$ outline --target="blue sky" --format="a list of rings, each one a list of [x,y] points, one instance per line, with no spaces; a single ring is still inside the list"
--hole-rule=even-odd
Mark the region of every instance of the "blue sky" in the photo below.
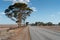
[[[58,24],[56,23],[60,22],[60,0],[28,0],[30,1],[26,0],[29,6],[34,10],[36,10],[28,17],[27,17],[26,21],[32,23],[36,22],[37,20],[37,22],[39,21],[42,22],[46,22],[44,23],[48,22],[52,22]],[[15,25],[15,22],[11,20],[4,15],[4,11],[9,5],[13,4],[12,1],[2,0],[0,0],[0,24],[13,24],[14,23]]]

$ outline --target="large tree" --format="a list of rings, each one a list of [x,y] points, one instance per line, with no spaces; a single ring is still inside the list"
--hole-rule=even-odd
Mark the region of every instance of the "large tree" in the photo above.
[[[20,27],[23,19],[24,22],[26,18],[28,16],[30,16],[30,15],[33,10],[29,7],[28,6],[27,4],[23,3],[16,3],[14,4],[9,6],[5,11],[5,15],[9,18],[16,22],[18,25],[18,27]]]

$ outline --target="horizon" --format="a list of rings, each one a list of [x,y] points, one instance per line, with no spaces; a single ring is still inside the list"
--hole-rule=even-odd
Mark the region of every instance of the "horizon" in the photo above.
[[[54,24],[58,24],[60,21],[60,0],[24,0],[26,1],[22,0],[23,1],[18,0],[20,1],[19,2],[23,2],[29,4],[27,5],[35,11],[28,17],[27,16],[26,22],[32,23],[39,22],[45,22],[43,23],[52,22]],[[0,0],[0,24],[16,24],[16,23],[7,17],[5,15],[4,10],[8,8],[8,6],[14,4],[12,3],[18,2],[17,0],[16,1],[12,0],[11,1],[7,0]]]

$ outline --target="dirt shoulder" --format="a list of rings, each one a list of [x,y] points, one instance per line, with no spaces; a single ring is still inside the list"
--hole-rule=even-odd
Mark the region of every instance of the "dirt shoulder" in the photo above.
[[[3,28],[5,27],[1,28],[0,29],[0,40],[30,40],[29,28],[27,27],[23,27],[10,30],[9,30],[10,26],[9,28]],[[9,31],[7,31],[8,29]]]
[[[30,40],[29,34],[28,27],[23,27],[25,28],[20,28],[16,29],[13,31],[14,33],[10,38],[10,40]]]

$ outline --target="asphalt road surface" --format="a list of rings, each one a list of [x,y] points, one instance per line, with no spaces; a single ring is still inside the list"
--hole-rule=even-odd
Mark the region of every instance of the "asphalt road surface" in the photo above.
[[[31,26],[33,27],[29,26],[30,34],[30,36],[31,40],[60,40],[60,32],[58,32],[46,29],[37,27]]]

